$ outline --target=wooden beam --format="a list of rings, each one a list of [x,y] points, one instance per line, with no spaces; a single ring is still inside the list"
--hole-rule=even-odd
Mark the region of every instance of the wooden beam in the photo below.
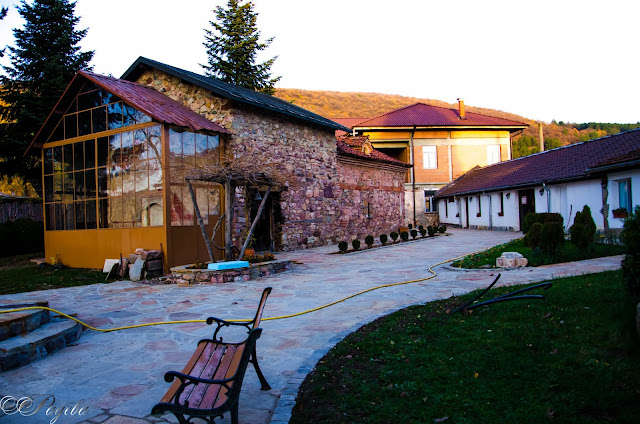
[[[253,232],[264,208],[268,197],[271,191],[271,187],[268,187],[266,192],[262,200],[255,217],[250,228],[241,250],[239,254],[238,260],[241,260],[248,245],[251,238]],[[246,200],[249,201],[249,199]]]

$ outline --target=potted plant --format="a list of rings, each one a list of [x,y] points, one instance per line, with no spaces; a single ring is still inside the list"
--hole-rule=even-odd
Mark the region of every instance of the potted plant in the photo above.
[[[392,232],[391,231],[390,236],[394,243],[395,243],[398,237],[398,233],[396,232]]]
[[[388,238],[387,234],[381,234],[379,237],[381,244],[384,246],[388,240]]]
[[[367,235],[365,238],[365,244],[366,244],[368,248],[371,248],[373,246],[374,242],[374,237],[371,235]]]
[[[615,209],[612,211],[614,218],[623,218],[623,219],[628,217],[628,211],[624,208],[620,207],[620,208]]]

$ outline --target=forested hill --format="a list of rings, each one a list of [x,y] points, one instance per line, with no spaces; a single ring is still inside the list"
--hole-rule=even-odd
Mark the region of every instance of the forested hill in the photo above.
[[[399,108],[405,107],[419,102],[431,105],[450,108],[457,108],[457,103],[449,103],[439,100],[375,93],[338,92],[330,91],[316,91],[297,89],[286,89],[280,88],[276,90],[275,96],[325,117],[330,118],[372,118]],[[588,140],[640,127],[640,123],[633,124],[587,123],[578,124],[559,122],[548,123],[542,123],[546,149]],[[539,122],[512,113],[491,109],[466,105],[466,111],[504,118],[526,123],[530,126],[514,139],[514,158],[538,152]]]

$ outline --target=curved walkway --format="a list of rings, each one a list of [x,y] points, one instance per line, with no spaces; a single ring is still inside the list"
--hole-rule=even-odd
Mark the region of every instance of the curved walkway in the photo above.
[[[204,286],[145,285],[129,282],[101,284],[0,297],[23,301],[48,300],[51,307],[70,313],[78,313],[78,318],[96,327],[111,327],[166,320],[200,319],[211,315],[229,319],[252,317],[263,287],[270,286],[274,288],[265,308],[265,317],[280,316],[307,310],[376,286],[428,277],[427,268],[436,263],[511,240],[520,233],[495,232],[451,229],[452,236],[421,240],[347,255],[329,255],[337,248],[328,247],[278,254],[280,258],[292,259],[299,262],[291,271],[249,282]],[[57,405],[74,405],[82,399],[88,408],[84,416],[62,416],[55,424],[86,422],[113,424],[176,421],[168,415],[158,418],[149,415],[150,410],[169,386],[163,379],[164,372],[182,368],[200,338],[210,336],[211,328],[200,323],[141,328],[111,333],[86,332],[77,344],[27,366],[0,374],[0,394],[15,396],[42,393],[55,395]],[[249,367],[240,400],[240,421],[248,423],[288,423],[299,385],[321,357],[346,335],[368,322],[398,309],[470,291],[485,286],[495,278],[493,272],[459,272],[436,267],[437,276],[430,280],[372,291],[328,308],[294,318],[263,321],[264,334],[257,344],[262,370],[273,389],[267,392],[260,391],[256,374]],[[621,256],[587,261],[503,272],[500,284],[515,284],[619,268]],[[19,423],[49,423],[52,417],[41,412],[31,417],[0,416],[0,424]]]

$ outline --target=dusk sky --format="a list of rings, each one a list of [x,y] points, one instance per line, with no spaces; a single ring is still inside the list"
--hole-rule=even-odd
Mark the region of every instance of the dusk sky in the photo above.
[[[262,38],[276,37],[262,60],[278,55],[272,70],[274,75],[283,77],[276,87],[320,90],[385,93],[442,100],[453,103],[461,96],[468,105],[497,109],[542,121],[635,123],[639,121],[638,47],[637,18],[640,14],[640,2],[636,0],[610,1],[573,0],[503,1],[430,1],[327,0],[312,2],[288,0],[254,0]],[[89,28],[88,36],[81,43],[83,50],[95,50],[94,71],[119,77],[140,55],[195,72],[202,72],[201,63],[205,63],[204,30],[214,18],[213,7],[227,4],[224,0],[147,1],[127,0],[77,0],[76,14],[82,18],[79,29]],[[11,6],[8,16],[0,24],[0,45],[13,43],[12,28],[23,26],[12,1],[0,0],[0,5]],[[6,55],[0,63],[9,64]]]

